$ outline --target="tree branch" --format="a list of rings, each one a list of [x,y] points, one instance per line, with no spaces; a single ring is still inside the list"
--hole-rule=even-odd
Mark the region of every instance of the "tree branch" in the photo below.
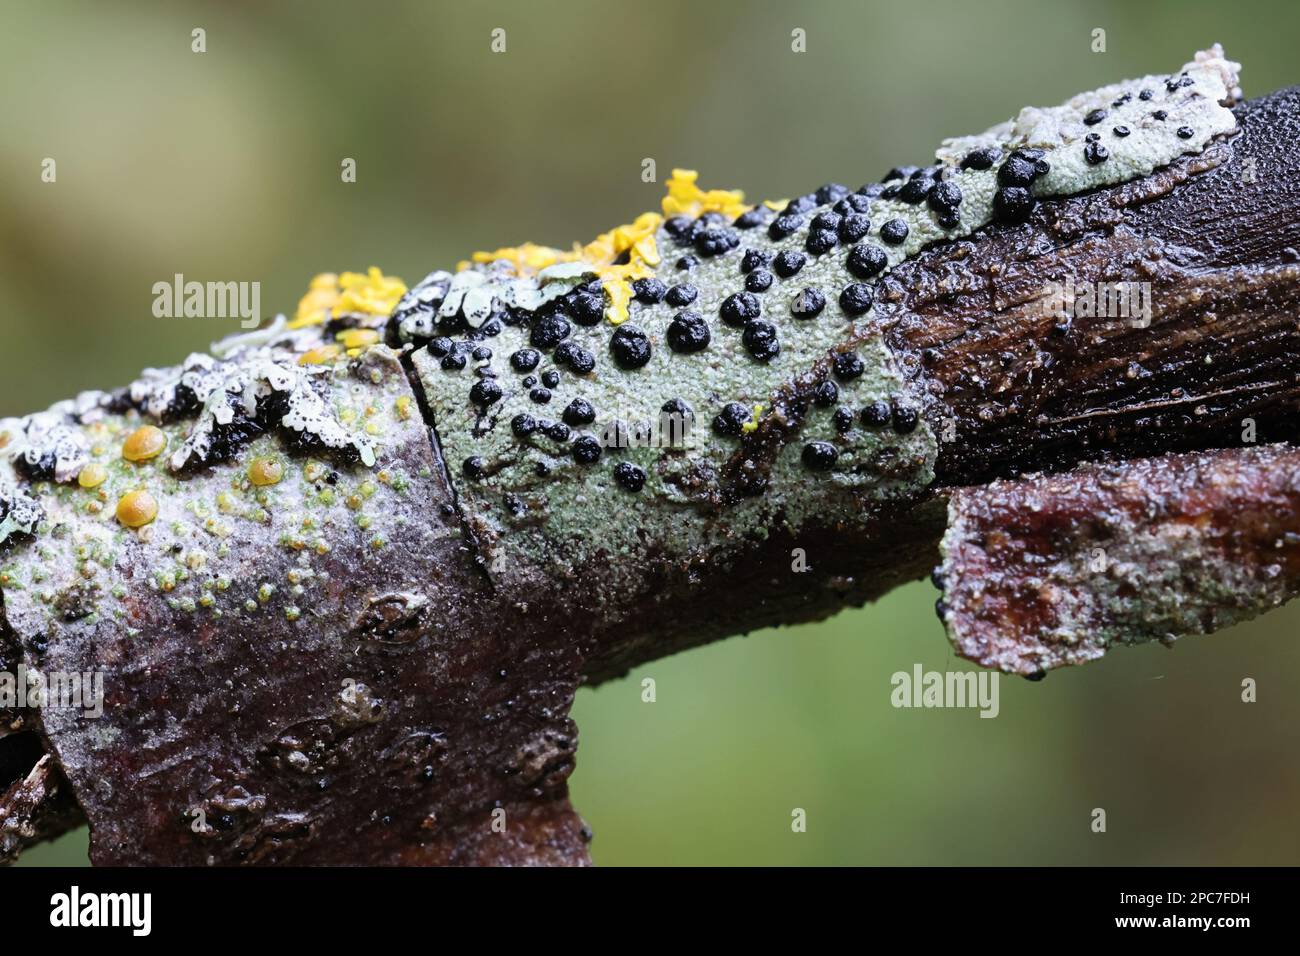
[[[582,471],[582,450],[567,431],[501,416],[530,395],[468,384],[506,380],[507,342],[549,342],[555,306],[536,306],[504,327],[475,379],[455,361],[489,344],[481,326],[460,325],[443,349],[433,328],[412,349],[385,315],[341,313],[323,331],[386,334],[383,344],[330,353],[327,374],[303,383],[291,372],[322,349],[321,328],[290,335],[223,369],[244,376],[224,418],[213,415],[207,368],[190,368],[161,394],[152,386],[65,413],[75,432],[115,449],[152,414],[182,468],[121,466],[97,497],[60,480],[57,454],[25,487],[45,513],[44,532],[11,500],[0,520],[39,535],[39,549],[20,543],[4,573],[3,657],[62,674],[108,671],[103,724],[59,708],[42,710],[38,733],[90,822],[95,863],[584,863],[588,834],[566,799],[578,735],[567,715],[576,687],[614,677],[639,663],[751,628],[817,619],[873,598],[935,566],[952,490],[1026,472],[1240,444],[1243,417],[1255,418],[1260,442],[1294,438],[1297,404],[1298,92],[1288,90],[1239,109],[1242,133],[1144,178],[1066,199],[1041,199],[1026,223],[994,225],[915,254],[875,285],[876,310],[858,322],[802,327],[834,330],[828,345],[808,332],[811,359],[769,389],[765,331],[745,319],[743,334],[713,325],[726,361],[674,368],[666,383],[743,368],[710,398],[709,415],[735,394],[763,407],[716,459],[664,449],[640,478],[660,496],[638,498],[637,474]],[[989,541],[989,521],[1020,517],[1040,493],[1110,502],[1109,474],[1131,491],[1134,479],[1164,475],[1167,523],[1185,519],[1198,472],[1175,460],[1084,472],[954,496],[959,525],[949,552],[950,621],[964,653],[1019,672],[1089,656],[1016,617],[980,606],[966,571],[997,561],[1005,608],[1025,586]],[[1077,317],[1063,331],[1041,305],[1043,280],[1106,281],[1150,281],[1155,305],[1151,326]],[[829,477],[798,443],[834,430],[818,399],[832,381],[858,421],[892,415],[892,427],[849,423],[854,450]],[[565,375],[611,394],[665,384],[604,367],[583,373],[588,354],[567,348]],[[92,504],[112,506],[140,485],[156,496],[157,515],[144,529],[125,534]],[[699,266],[699,307],[715,315],[736,283],[734,258]],[[1239,485],[1205,512],[1219,529],[1234,510],[1291,499],[1276,483],[1259,499]],[[1216,474],[1269,474],[1276,458],[1239,452],[1199,460]],[[377,464],[364,468],[370,439],[345,439],[320,407],[375,426]],[[607,343],[605,326],[572,334],[633,365],[640,343]],[[292,454],[280,484],[253,482],[250,460],[283,459],[287,440]],[[1081,620],[1121,622],[1108,604],[1082,602]],[[592,291],[580,285],[562,300],[576,321]],[[1255,560],[1259,553],[1218,550],[1205,538],[1207,560]],[[798,281],[839,281],[842,256]],[[1096,538],[1083,534],[1060,545],[1073,563]],[[24,813],[29,791],[9,790],[2,810]],[[440,279],[416,289],[435,301],[448,294]],[[1023,544],[1035,547],[1041,528],[1025,522]],[[845,357],[856,351],[869,356],[862,376]],[[541,481],[563,467],[572,483]],[[455,323],[480,304],[467,295]],[[473,450],[514,431],[488,454]]]

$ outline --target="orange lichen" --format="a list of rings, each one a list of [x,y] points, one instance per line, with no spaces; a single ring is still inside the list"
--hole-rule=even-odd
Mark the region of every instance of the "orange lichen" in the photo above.
[[[125,441],[122,447],[122,457],[129,461],[136,462],[146,461],[157,457],[167,447],[167,437],[161,429],[151,425],[146,425],[135,430]]]
[[[270,486],[278,483],[282,480],[284,472],[283,465],[278,459],[271,457],[259,457],[252,460],[246,470],[250,481],[254,486],[263,487]]]
[[[116,510],[117,520],[123,525],[130,528],[139,528],[149,524],[158,516],[158,505],[155,499],[148,491],[136,490],[125,495],[119,500]]]

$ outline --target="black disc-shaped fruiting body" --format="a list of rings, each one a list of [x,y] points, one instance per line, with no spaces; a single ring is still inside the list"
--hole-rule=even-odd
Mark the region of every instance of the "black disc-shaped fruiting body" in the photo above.
[[[602,454],[601,442],[592,435],[581,435],[573,443],[571,447],[571,453],[574,460],[577,464],[588,465],[593,464],[599,460]]]
[[[535,348],[546,350],[553,348],[569,335],[571,330],[570,323],[561,315],[557,314],[543,315],[536,320],[532,327],[530,335],[530,344]]]
[[[523,438],[532,434],[538,430],[538,424],[536,419],[532,416],[526,413],[521,413],[514,416],[511,422],[511,429],[513,434],[517,437]]]
[[[648,305],[656,304],[663,299],[667,291],[666,285],[660,280],[654,277],[649,277],[636,280],[632,283],[631,288],[634,296],[638,301]]]
[[[802,269],[807,260],[806,254],[792,250],[784,250],[775,256],[772,267],[778,276],[785,278],[793,277]]]
[[[695,240],[694,246],[697,253],[706,258],[716,257],[737,248],[739,244],[739,236],[732,228],[712,227],[702,231]]]
[[[711,335],[708,324],[699,313],[689,310],[678,313],[669,324],[665,336],[668,345],[674,352],[686,354],[702,351],[710,344]]]
[[[829,408],[835,406],[839,399],[839,389],[834,381],[823,381],[817,385],[812,394],[813,403],[820,408]]]
[[[938,182],[929,195],[927,201],[931,210],[941,217],[954,214],[963,199],[962,191],[956,183],[949,181]]]
[[[484,379],[475,383],[470,390],[470,401],[481,408],[486,407],[501,399],[503,393],[501,387],[494,381],[490,379]]]
[[[858,242],[869,233],[871,226],[870,217],[863,213],[853,212],[843,217],[839,225],[839,238],[844,242],[850,244]]]
[[[749,292],[740,292],[728,296],[721,304],[719,314],[723,321],[730,326],[737,327],[743,326],[748,321],[758,318],[761,313],[761,306],[757,297]]]
[[[540,361],[541,355],[537,350],[530,348],[522,348],[510,355],[510,365],[517,371],[523,373],[530,372],[536,369]]]
[[[587,400],[582,398],[574,398],[563,411],[562,416],[565,423],[573,427],[578,427],[590,424],[595,421],[596,413],[594,406]]]
[[[859,316],[870,310],[874,302],[874,291],[872,287],[864,283],[852,283],[842,290],[839,299],[840,306],[849,316]]]
[[[645,486],[646,474],[643,469],[628,462],[619,462],[614,469],[614,478],[621,487],[630,492],[638,492]]]
[[[915,430],[919,422],[919,415],[916,409],[893,402],[891,410],[893,429],[900,434],[906,434]]]
[[[803,448],[801,457],[804,465],[812,471],[824,472],[833,468],[838,458],[838,451],[832,443],[821,441],[815,441],[806,444]]]
[[[619,326],[611,336],[610,351],[617,365],[624,370],[632,370],[643,367],[649,362],[651,355],[651,344],[645,333],[637,327],[625,324]]]
[[[766,362],[777,356],[781,350],[776,328],[772,323],[759,319],[755,319],[746,323],[742,333],[742,343],[751,356],[756,360]]]
[[[836,377],[843,381],[850,381],[859,377],[865,372],[865,364],[861,357],[855,352],[837,352],[833,359],[833,369]]]
[[[987,170],[1000,160],[1002,155],[1001,151],[995,147],[986,147],[973,150],[964,157],[960,163],[961,169]]]
[[[748,249],[741,258],[740,268],[741,272],[747,274],[757,269],[764,268],[768,266],[770,259],[770,254],[760,250]]]
[[[665,297],[666,304],[676,308],[682,308],[693,303],[698,296],[698,291],[695,286],[689,283],[681,283],[670,288]]]
[[[1085,143],[1084,152],[1085,161],[1091,165],[1097,165],[1106,161],[1109,157],[1109,152],[1107,148],[1098,142],[1093,141]]]
[[[557,347],[553,357],[557,363],[570,369],[577,374],[587,374],[594,370],[596,362],[594,355],[588,350],[571,341],[566,340]]]
[[[816,288],[810,287],[803,290],[794,297],[791,304],[791,311],[794,317],[801,319],[812,319],[817,317],[823,310],[826,304],[825,296]]]
[[[726,404],[714,418],[712,424],[713,431],[720,436],[729,437],[738,437],[742,432],[743,426],[750,420],[751,412],[747,407],[737,402],[731,402]]]
[[[892,218],[881,225],[879,234],[882,240],[891,245],[899,245],[905,241],[909,233],[909,228],[906,222],[900,218]]]
[[[864,426],[873,428],[886,426],[890,422],[892,413],[890,403],[878,400],[871,403],[862,409],[860,418]]]
[[[993,211],[995,220],[1005,223],[1018,223],[1026,221],[1034,207],[1034,200],[1029,189],[1021,187],[1007,187],[997,191],[994,196]]]
[[[780,240],[785,238],[802,228],[805,220],[802,216],[795,214],[782,214],[772,221],[769,227],[769,237],[774,240]]]
[[[860,243],[852,248],[847,259],[847,267],[852,274],[862,279],[873,278],[882,272],[888,263],[888,257],[883,249],[871,243]]]

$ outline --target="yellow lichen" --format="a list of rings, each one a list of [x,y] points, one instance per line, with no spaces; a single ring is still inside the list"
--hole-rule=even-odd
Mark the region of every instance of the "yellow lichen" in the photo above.
[[[695,184],[699,173],[693,170],[674,169],[667,185],[668,194],[662,201],[663,214],[667,217],[683,215],[695,218],[707,212],[717,212],[732,218],[739,216],[750,208],[745,204],[743,192],[738,190],[702,190]]]
[[[631,297],[631,291],[630,284],[625,280],[621,279],[603,280],[602,285],[608,299],[608,303],[605,310],[605,317],[611,324],[618,325],[627,320],[629,316],[628,307]]]
[[[761,404],[755,404],[752,409],[751,419],[742,425],[742,432],[751,432],[757,429],[762,410],[764,406]]]
[[[330,364],[342,355],[342,348],[335,344],[327,344],[309,350],[301,355],[298,360],[299,365],[309,365]]]
[[[345,348],[350,350],[359,349],[378,343],[381,338],[377,330],[366,328],[357,328],[341,331],[336,336],[336,340]]]
[[[534,274],[540,270],[556,263],[574,261],[574,255],[561,250],[527,242],[519,246],[501,248],[493,252],[481,251],[473,253],[471,258],[473,263],[487,264],[495,261],[504,260],[511,262],[518,275]],[[469,267],[470,262],[464,262],[461,269]]]
[[[638,279],[651,277],[662,259],[654,236],[667,216],[685,215],[696,217],[708,212],[717,212],[733,218],[748,210],[742,192],[729,190],[702,190],[695,184],[699,174],[690,170],[674,169],[667,184],[668,194],[662,201],[662,213],[644,212],[631,223],[615,227],[584,245],[576,244],[571,252],[529,243],[495,250],[475,252],[470,260],[459,263],[458,268],[463,271],[475,263],[485,264],[504,260],[512,264],[517,275],[532,275],[549,266],[563,263],[582,262],[590,265],[592,274],[600,280],[606,297],[605,318],[614,325],[627,321],[631,292],[631,283]]]
[[[90,462],[82,468],[78,476],[78,484],[84,489],[94,489],[108,479],[108,472],[105,466],[97,462]]]
[[[295,328],[311,325],[323,324],[326,320],[328,313],[337,306],[339,298],[338,277],[335,273],[320,273],[311,280],[308,291],[299,302],[296,314],[290,325]]]
[[[396,277],[385,276],[379,268],[373,266],[364,274],[346,272],[340,277],[339,284],[342,290],[338,306],[334,311],[339,314],[355,313],[388,316],[407,290],[405,284]]]
[[[381,269],[372,266],[366,273],[343,272],[342,276],[323,272],[312,279],[307,294],[300,300],[297,311],[288,326],[293,329],[324,324],[331,316],[349,314],[387,316],[407,290],[405,284],[398,278],[384,275]]]

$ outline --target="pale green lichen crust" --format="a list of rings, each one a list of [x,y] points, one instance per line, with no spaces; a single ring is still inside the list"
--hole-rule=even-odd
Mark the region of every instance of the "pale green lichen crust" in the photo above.
[[[736,208],[734,193],[699,193],[692,174],[675,171],[662,219],[650,213],[612,233],[615,268],[635,269],[628,308],[621,307],[608,262],[588,253],[546,256],[535,246],[478,255],[458,273],[432,272],[393,312],[402,339],[420,345],[413,361],[462,505],[494,569],[529,566],[552,578],[599,563],[602,577],[638,575],[636,559],[612,570],[612,560],[660,557],[684,566],[780,526],[867,521],[874,505],[917,494],[932,481],[938,442],[883,341],[873,306],[877,284],[888,271],[932,243],[963,237],[995,221],[1015,222],[1027,216],[1038,197],[1069,195],[1134,179],[1235,131],[1236,68],[1216,46],[1170,76],[1148,77],[1103,88],[1051,109],[1031,109],[979,136],[944,141],[930,167],[893,169],[884,181],[854,191],[832,183],[788,202]],[[672,426],[655,428],[665,416],[686,415],[691,427],[685,441],[674,443]]]

